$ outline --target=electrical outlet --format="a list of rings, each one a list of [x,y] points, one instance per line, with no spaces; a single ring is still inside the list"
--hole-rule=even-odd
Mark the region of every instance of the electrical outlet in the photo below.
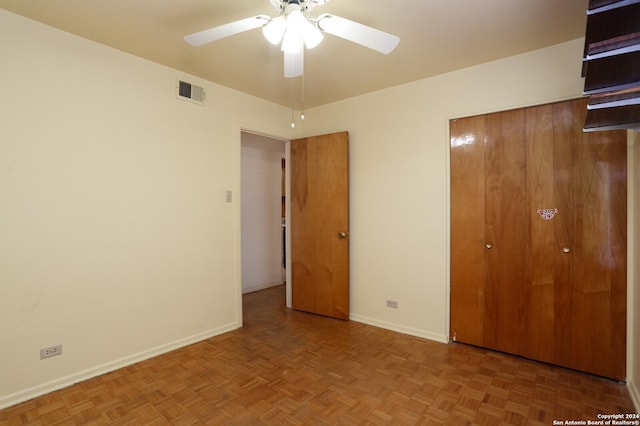
[[[43,359],[61,355],[62,353],[62,345],[51,346],[53,347],[44,348],[40,349],[40,359]]]
[[[387,299],[386,304],[387,307],[397,309],[398,307],[398,302],[393,300],[388,300]]]

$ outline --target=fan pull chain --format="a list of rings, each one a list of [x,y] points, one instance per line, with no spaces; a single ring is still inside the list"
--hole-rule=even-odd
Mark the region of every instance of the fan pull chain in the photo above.
[[[303,120],[305,119],[304,108],[304,73],[301,77],[301,112],[300,119]]]
[[[295,128],[294,113],[294,97],[293,95],[294,91],[293,82],[294,78],[290,79],[291,83],[290,87],[291,99],[292,100],[291,105],[291,121],[290,125],[292,129]]]

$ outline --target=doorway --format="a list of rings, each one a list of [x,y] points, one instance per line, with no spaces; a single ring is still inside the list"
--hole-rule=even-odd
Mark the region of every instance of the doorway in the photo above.
[[[298,139],[289,141],[241,130],[240,157],[240,172],[241,202],[237,212],[240,219],[238,236],[240,241],[240,296],[246,292],[264,289],[285,283],[286,296],[285,307],[343,319],[348,319],[349,272],[348,263],[349,243],[348,212],[348,132],[342,132]],[[270,267],[284,265],[285,272],[279,280],[274,279],[275,274],[263,276],[259,281],[251,281],[251,275],[257,266],[251,254],[252,249],[259,256],[273,256],[269,262]],[[250,201],[250,185],[245,177],[249,174],[253,177],[257,195],[262,196],[266,187],[278,188],[271,191],[270,202],[271,219],[258,207],[252,207]],[[322,298],[311,297],[322,301],[322,307],[330,306],[331,312],[313,307],[293,304],[293,294],[305,295],[300,286],[306,286]],[[255,222],[268,222],[268,233],[273,244],[257,250],[253,237],[262,237],[261,231],[252,231],[248,216]],[[271,172],[257,173],[263,166],[257,166],[242,151],[267,159],[271,164]],[[310,216],[302,220],[297,220],[298,228],[295,232],[289,226],[293,212],[299,214],[303,211],[311,211]],[[299,227],[303,224],[319,227],[324,231],[317,237]],[[294,293],[292,277],[295,271],[304,272],[304,279],[299,274],[295,282],[299,284]],[[306,246],[321,247],[311,256],[300,248]],[[329,216],[322,216],[329,204],[333,207]],[[292,245],[292,237],[295,233],[297,245]],[[298,153],[295,161],[291,162],[294,152]],[[309,191],[310,185],[321,189]],[[293,260],[291,254],[295,251],[297,262]],[[336,240],[341,249],[335,249]],[[336,278],[332,280],[323,279],[332,276]],[[318,198],[317,193],[324,194]],[[240,303],[239,312],[243,309]]]
[[[286,283],[286,202],[286,184],[285,173],[287,141],[241,130],[241,250],[242,290],[243,294]]]

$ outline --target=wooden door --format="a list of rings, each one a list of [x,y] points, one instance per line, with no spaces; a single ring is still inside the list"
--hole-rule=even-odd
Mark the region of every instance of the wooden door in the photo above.
[[[452,339],[516,354],[620,380],[625,379],[626,333],[626,131],[582,133],[587,101],[581,99],[524,109],[517,111],[455,120],[451,124],[451,323]],[[508,158],[519,158],[520,144],[511,142],[519,133],[512,129],[524,129],[522,136],[525,161],[520,172]],[[494,247],[483,252],[478,249],[479,229],[484,229],[485,240]],[[496,135],[509,146],[492,153]],[[495,227],[505,234],[514,232],[521,236],[501,238],[491,230]],[[523,269],[520,277],[514,272],[518,264]],[[508,254],[495,249],[509,246]],[[504,119],[511,124],[490,124]],[[511,157],[501,153],[514,150]],[[515,322],[507,325],[498,323],[510,320]],[[524,251],[513,249],[520,243]]]
[[[527,208],[529,212],[527,312],[525,330],[525,353],[528,357],[620,380],[625,379],[626,329],[626,131],[585,133],[581,131],[586,115],[586,98],[527,109]],[[548,217],[543,219],[543,210],[547,210]]]
[[[621,380],[626,378],[626,304],[627,210],[626,131],[601,131],[589,133],[575,130],[576,137],[573,156],[573,236],[569,254],[571,258],[571,282],[563,301],[565,305],[559,309],[567,313],[565,324],[557,326],[570,329],[558,344],[557,357],[559,364],[584,371]],[[581,129],[586,118],[586,99],[569,104],[556,106],[556,115],[564,118],[562,132],[567,135],[572,129]]]
[[[525,217],[522,205],[524,201],[525,134],[523,110],[500,113],[454,120],[451,125],[451,339],[517,354],[521,353],[523,303],[525,254],[524,233]]]
[[[348,146],[348,132],[342,132],[333,134],[299,139],[291,142],[290,168],[291,172],[291,225],[292,303],[294,309],[342,319],[349,319],[349,237]]]
[[[484,347],[485,312],[486,312],[485,294],[487,279],[487,271],[485,257],[485,211],[484,206],[485,176],[485,153],[484,136],[486,132],[486,120],[484,116],[451,120],[450,127],[450,215],[450,339]]]
[[[514,110],[487,115],[487,132],[485,136],[485,198],[484,202],[485,216],[485,258],[487,270],[484,338],[486,347],[519,355],[522,350],[522,321],[524,300],[522,296],[525,283],[525,213],[523,209],[525,176],[523,172],[525,168],[525,143],[524,114],[522,110]]]
[[[551,363],[558,362],[558,352],[571,349],[565,345],[569,328],[564,326],[569,312],[564,310],[569,299],[569,289],[571,281],[571,256],[564,252],[564,248],[573,246],[573,222],[574,212],[573,181],[573,157],[577,136],[574,129],[568,132],[563,124],[571,117],[564,117],[559,104],[551,104],[526,109],[527,144],[526,199],[525,209],[527,213],[526,240],[527,260],[526,267],[527,287],[524,295],[526,316],[524,316],[523,353],[534,359]]]

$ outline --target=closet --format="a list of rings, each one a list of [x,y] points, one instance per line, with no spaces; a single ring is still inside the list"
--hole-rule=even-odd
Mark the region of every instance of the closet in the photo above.
[[[626,131],[582,132],[587,100],[569,101],[452,120],[450,125],[451,203],[451,301],[450,340],[476,345],[619,380],[625,380],[626,325]]]

